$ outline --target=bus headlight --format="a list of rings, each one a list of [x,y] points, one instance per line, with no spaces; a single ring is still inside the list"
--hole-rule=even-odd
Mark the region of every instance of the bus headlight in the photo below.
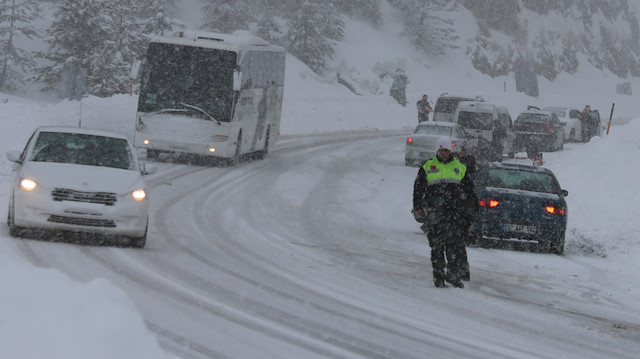
[[[209,149],[209,153],[210,151],[212,153],[216,151],[215,147],[209,147],[208,151]]]
[[[147,139],[144,139],[143,142],[144,145],[149,145],[150,143],[151,142]]]

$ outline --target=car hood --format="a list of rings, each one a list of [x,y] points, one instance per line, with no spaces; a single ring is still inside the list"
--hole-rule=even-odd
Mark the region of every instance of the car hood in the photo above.
[[[110,192],[122,195],[136,189],[145,189],[145,184],[139,171],[113,168],[70,164],[39,162],[26,162],[20,170],[19,176],[22,178],[29,178],[35,180],[40,187],[48,189],[59,188],[71,189],[79,191],[92,192]]]

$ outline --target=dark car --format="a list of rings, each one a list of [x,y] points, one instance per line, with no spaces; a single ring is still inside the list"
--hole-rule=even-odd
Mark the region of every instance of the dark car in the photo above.
[[[564,130],[556,114],[550,111],[532,110],[528,110],[519,114],[514,124],[515,140],[515,146],[518,151],[525,149],[529,155],[536,154],[541,151],[552,152],[563,148],[564,142]]]
[[[559,254],[563,254],[567,219],[567,205],[565,198],[569,193],[562,189],[552,171],[542,167],[504,163],[491,163],[482,168],[475,179],[474,183],[480,206],[479,213],[471,227],[470,234],[471,243],[494,247],[514,247],[522,246],[539,251]]]

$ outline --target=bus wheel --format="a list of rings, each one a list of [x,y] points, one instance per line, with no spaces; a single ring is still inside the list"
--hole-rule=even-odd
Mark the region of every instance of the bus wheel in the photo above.
[[[266,132],[265,144],[264,146],[263,155],[269,154],[268,153],[269,148],[270,134],[270,128],[269,126]]]
[[[229,159],[229,165],[231,166],[236,165],[240,163],[241,151],[242,132],[240,132],[238,136],[236,149],[233,157]]]

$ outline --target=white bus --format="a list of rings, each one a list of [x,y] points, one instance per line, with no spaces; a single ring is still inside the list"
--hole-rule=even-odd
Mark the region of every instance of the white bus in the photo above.
[[[285,69],[285,50],[281,47],[271,45],[267,42],[246,32],[236,32],[230,35],[200,32],[179,32],[170,37],[154,38],[149,45],[145,62],[142,68],[140,90],[136,119],[134,147],[146,149],[147,157],[153,159],[163,152],[182,153],[226,159],[233,163],[246,154],[255,154],[262,158],[279,137]]]

